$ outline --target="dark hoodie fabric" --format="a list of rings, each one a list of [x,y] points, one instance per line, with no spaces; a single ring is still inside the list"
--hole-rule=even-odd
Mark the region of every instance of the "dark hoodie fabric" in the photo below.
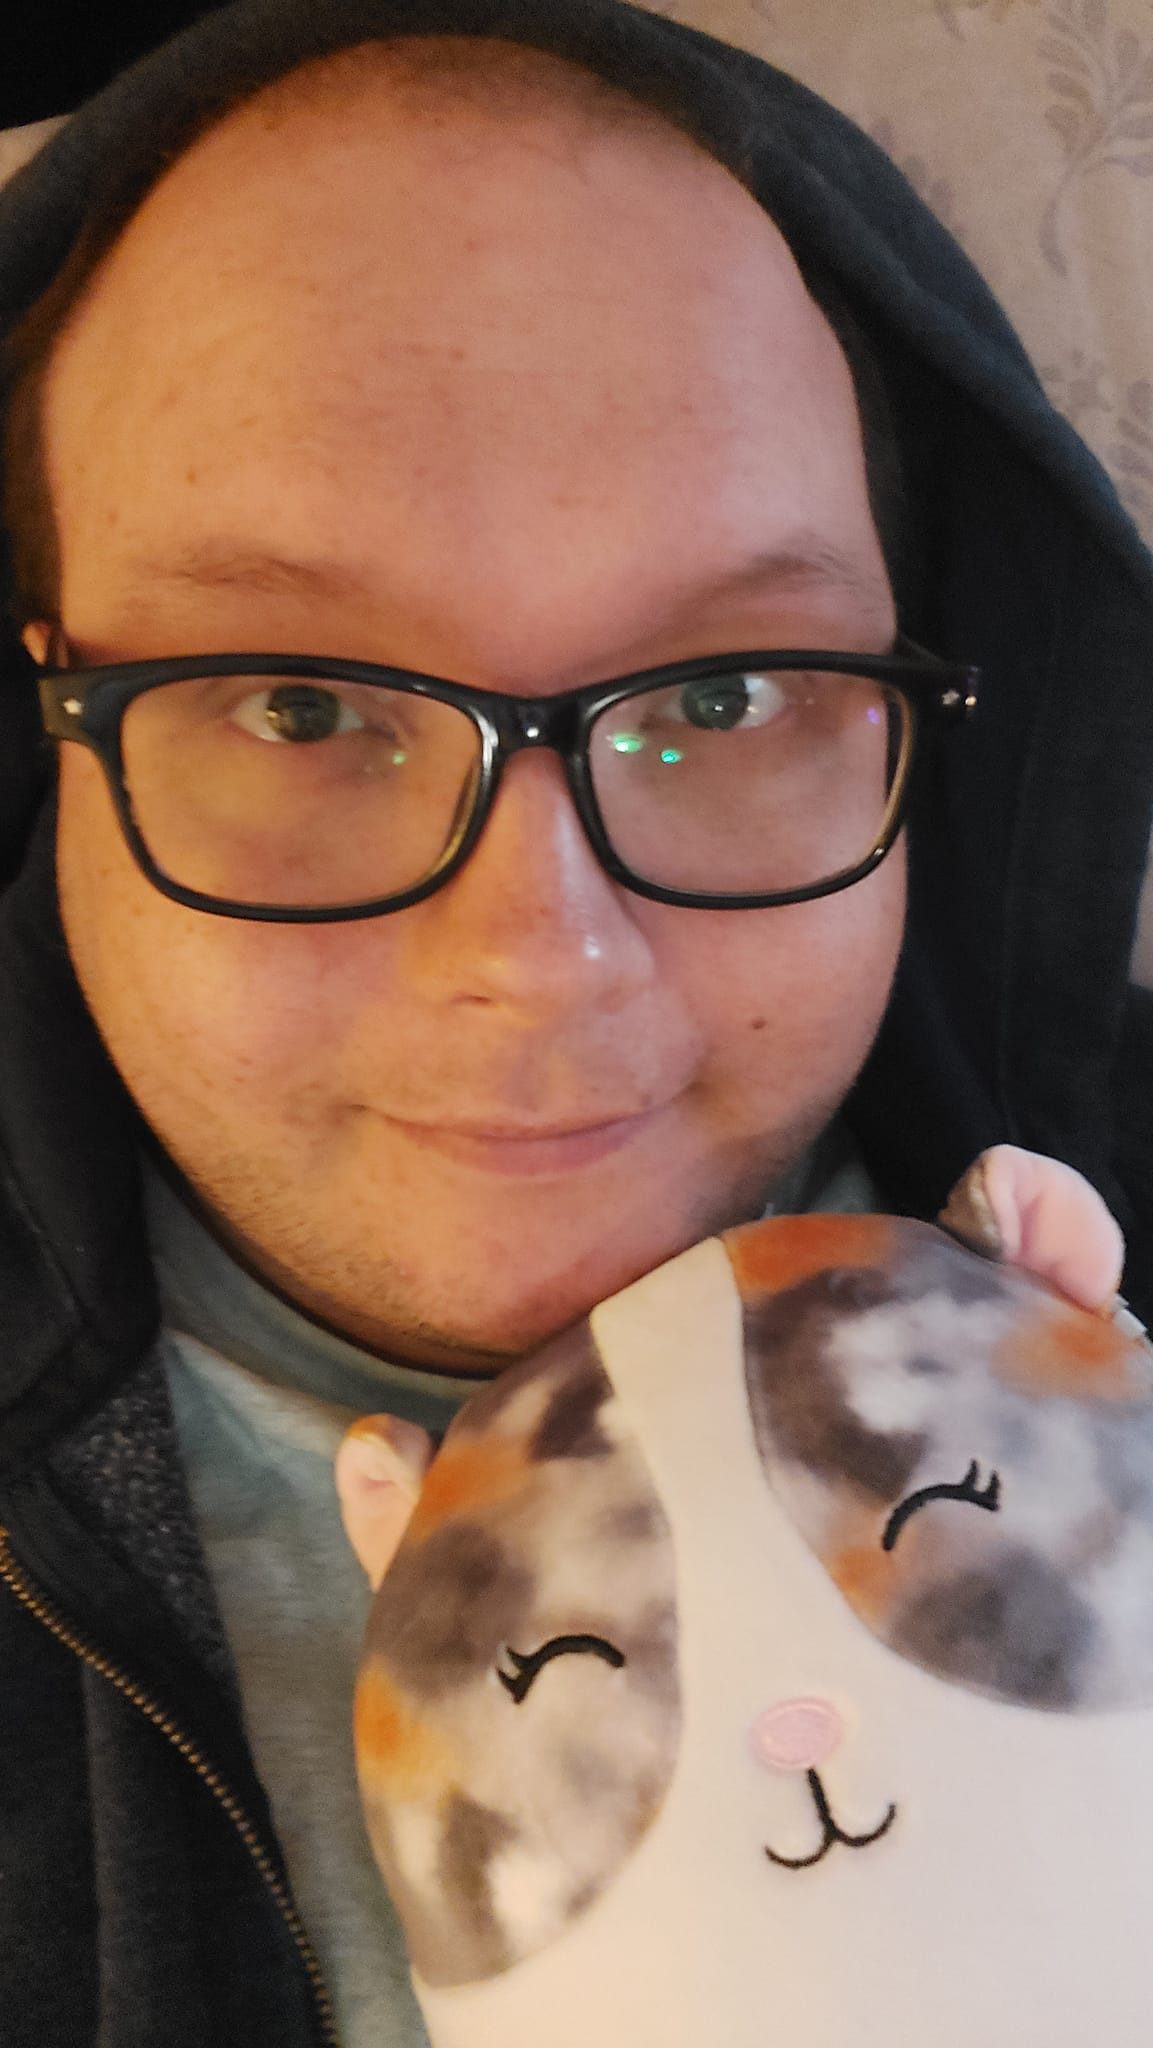
[[[764,62],[613,0],[244,0],[211,14],[117,80],[78,113],[0,197],[0,323],[12,320],[51,280],[95,204],[146,184],[211,112],[310,54],[388,33],[494,34],[569,56],[668,105],[754,192],[814,273],[831,274],[880,358],[901,450],[905,499],[897,577],[903,631],[941,655],[981,666],[979,716],[924,763],[911,820],[911,906],[907,941],[888,1018],[847,1114],[870,1171],[895,1208],[930,1216],[979,1149],[1006,1138],[1065,1158],[1099,1185],[1129,1234],[1128,1296],[1153,1320],[1153,1000],[1128,986],[1128,961],[1153,804],[1153,566],[1102,470],[1046,400],[1013,332],[964,256],[879,150],[848,121]],[[96,1036],[70,970],[53,894],[51,761],[38,741],[32,678],[12,635],[0,654],[0,1622],[0,2041],[4,2048],[252,2048],[335,2040],[330,2012],[244,1738],[234,1681],[188,1504],[164,1383],[152,1356],[158,1310],[141,1215],[138,1119]]]

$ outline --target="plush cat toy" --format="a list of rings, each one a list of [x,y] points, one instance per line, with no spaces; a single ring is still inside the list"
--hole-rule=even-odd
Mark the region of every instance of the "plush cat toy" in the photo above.
[[[932,1226],[880,1217],[809,1216],[756,1223],[703,1243],[628,1289],[474,1397],[450,1430],[375,1599],[357,1699],[357,1748],[369,1833],[408,1937],[417,1991],[435,2048],[1078,2048],[1150,2048],[1153,2026],[1153,1352],[1129,1330]],[[1054,1225],[1053,1199],[991,1198],[986,1174],[946,1216],[963,1234],[1057,1275],[1084,1263],[1098,1216],[1085,1184]]]

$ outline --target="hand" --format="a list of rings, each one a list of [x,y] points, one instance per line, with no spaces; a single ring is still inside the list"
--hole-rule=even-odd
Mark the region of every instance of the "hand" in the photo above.
[[[938,1220],[961,1239],[990,1256],[1020,1266],[1054,1286],[1076,1302],[1108,1317],[1114,1313],[1123,1265],[1125,1240],[1101,1197],[1084,1178],[1064,1163],[1005,1144],[984,1152],[956,1186]]]
[[[395,1554],[415,1506],[432,1452],[432,1437],[420,1427],[383,1413],[361,1417],[346,1434],[335,1459],[335,1479],[346,1534],[375,1592]]]

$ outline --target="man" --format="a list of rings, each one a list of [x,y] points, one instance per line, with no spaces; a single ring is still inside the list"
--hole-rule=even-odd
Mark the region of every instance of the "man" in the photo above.
[[[7,1817],[0,1852],[13,1914],[0,1962],[12,2041],[308,2041],[340,2039],[419,2041],[399,1954],[355,1823],[343,1721],[363,1599],[339,1546],[327,1461],[349,1417],[376,1406],[437,1426],[470,1384],[710,1230],[777,1204],[893,1203],[929,1214],[984,1143],[1018,1137],[1091,1171],[1142,1248],[1149,1154],[1114,1122],[1126,955],[1148,822],[1150,751],[1141,673],[1153,604],[1146,560],[1095,468],[1045,406],[1002,323],[957,253],[861,137],[766,67],[615,5],[279,5],[218,15],[94,102],[11,193],[0,270],[13,314],[8,509],[24,645],[59,681],[44,698],[59,751],[59,825],[18,763],[3,951],[5,1413],[0,1431]],[[786,803],[703,768],[698,738],[800,727]],[[941,707],[939,744],[926,719],[912,827],[913,919],[892,1003],[905,917],[905,843],[890,845],[911,704]],[[643,672],[652,687],[621,723],[599,702],[587,749],[549,724],[551,701]],[[189,671],[132,672],[99,761],[89,669],[189,657]],[[906,482],[895,513],[876,378],[887,384]],[[806,696],[772,666],[791,648],[829,655]],[[973,661],[988,671],[981,720],[949,734]],[[796,261],[847,336],[870,433],[868,474],[852,372]],[[954,665],[886,669],[900,633]],[[586,759],[607,843],[575,807]],[[506,750],[493,794],[478,733]],[[1106,809],[1108,857],[1085,835]]]

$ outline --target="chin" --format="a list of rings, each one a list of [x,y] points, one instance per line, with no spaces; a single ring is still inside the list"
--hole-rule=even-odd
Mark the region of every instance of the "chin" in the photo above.
[[[514,1294],[493,1291],[491,1270],[477,1277],[473,1312],[463,1325],[460,1316],[461,1301],[469,1299],[469,1277],[463,1274],[453,1285],[451,1302],[443,1319],[433,1312],[422,1319],[421,1338],[438,1364],[473,1351],[494,1362],[495,1369],[525,1355],[585,1318],[598,1305],[675,1256],[697,1240],[691,1228],[673,1237],[626,1247],[615,1246],[608,1257],[604,1245],[563,1269],[552,1268],[544,1277],[522,1270]]]

